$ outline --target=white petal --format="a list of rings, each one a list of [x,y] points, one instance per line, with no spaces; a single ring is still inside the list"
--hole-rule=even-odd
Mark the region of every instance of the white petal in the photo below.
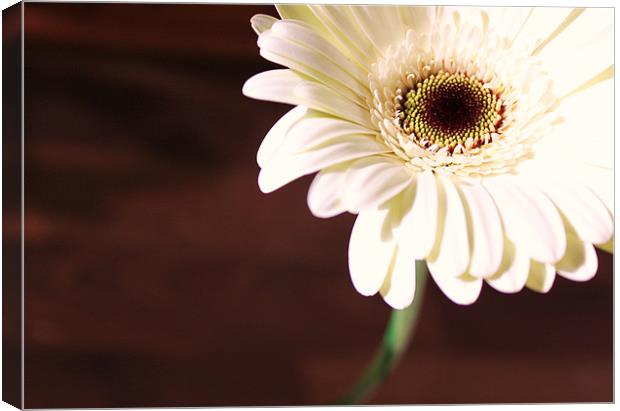
[[[562,156],[570,155],[578,159],[582,162],[601,167],[614,168],[614,85],[613,81],[605,81],[572,96],[563,101],[560,107],[560,112],[564,119],[563,123],[558,127],[556,133],[562,139]]]
[[[269,15],[261,14],[255,14],[250,20],[251,26],[255,32],[259,35],[263,32],[271,28],[274,23],[279,20]]]
[[[555,32],[561,28],[563,23],[573,10],[572,8],[552,7],[534,7],[531,13],[519,31],[512,45],[520,47],[527,45],[533,45],[532,52],[540,44],[546,41]]]
[[[400,241],[396,249],[394,257],[388,273],[380,290],[383,298],[392,308],[399,309],[403,309],[410,305],[413,301],[416,287],[416,261],[408,250],[408,244],[404,243]]]
[[[476,301],[480,293],[482,286],[482,279],[466,275],[459,277],[453,277],[433,270],[429,268],[430,273],[436,283],[446,296],[456,303],[463,305],[469,305]]]
[[[567,181],[539,181],[541,188],[551,199],[562,212],[571,224],[579,237],[590,243],[601,244],[610,240],[614,230],[613,221],[606,209],[604,205],[594,193],[578,182],[572,181],[569,185]]]
[[[345,136],[332,141],[330,145],[323,146],[319,148],[294,155],[277,155],[268,162],[259,174],[258,183],[262,192],[269,193],[302,176],[313,173],[323,168],[345,161],[389,151],[387,147],[373,138],[365,136]]]
[[[404,37],[404,33],[399,12],[397,7],[389,6],[351,6],[351,10],[357,21],[362,31],[380,54],[390,45],[400,40]]]
[[[287,133],[292,125],[307,114],[308,110],[304,107],[298,106],[291,110],[278,120],[266,135],[259,148],[257,154],[257,162],[260,167],[263,167],[268,160],[272,157],[277,150],[281,148],[285,140]]]
[[[313,112],[293,124],[288,131],[286,140],[282,146],[282,150],[293,154],[302,152],[327,143],[339,137],[350,135],[364,135],[371,136],[375,133],[366,128],[348,121],[322,115]]]
[[[478,277],[488,277],[494,274],[498,269],[502,260],[503,248],[503,230],[499,214],[495,205],[491,197],[481,185],[477,183],[462,183],[459,187],[464,197],[464,203],[468,212],[470,219],[468,226],[469,230],[472,234],[472,252],[470,266],[468,272],[472,275]]]
[[[398,194],[386,204],[379,206],[383,208],[389,207],[390,218],[394,229],[398,230],[400,241],[412,241],[412,239],[415,235],[415,230],[410,230],[411,226],[407,224],[407,217],[412,207],[415,195],[416,185],[416,175],[412,174],[411,182]],[[403,240],[403,236],[408,236],[407,240]]]
[[[378,28],[389,35],[388,43],[382,45],[383,49],[404,38],[406,32],[406,28],[402,23],[401,11],[402,6],[386,6],[370,5],[368,6],[362,6],[362,8],[366,9],[367,15],[370,17],[371,23],[374,28]]]
[[[613,168],[607,168],[586,164],[576,159],[557,159],[553,162],[549,157],[537,156],[535,159],[523,162],[519,167],[519,173],[534,182],[542,182],[541,176],[547,176],[557,181],[565,180],[571,182],[579,183],[583,185],[593,192],[602,202],[613,219],[614,207],[614,172]],[[553,167],[548,166],[553,163]]]
[[[375,208],[381,205],[399,193],[410,184],[413,178],[412,172],[406,167],[402,160],[390,157],[380,156],[370,156],[355,161],[352,166],[348,169],[347,173],[343,199],[349,211],[356,212],[370,208]]]
[[[563,122],[554,128],[552,133],[546,136],[536,145],[537,159],[544,161],[557,161],[557,159],[572,163],[576,162],[589,164],[600,167],[612,168],[614,163],[613,151],[614,137],[614,86],[612,81],[605,81],[573,95],[563,100],[559,108],[559,112],[563,118]]]
[[[313,82],[307,82],[299,85],[294,89],[293,94],[299,105],[305,105],[346,120],[350,120],[367,128],[372,130],[376,127],[370,122],[370,114],[367,108],[363,108],[355,104],[351,104],[349,100],[324,85]]]
[[[517,248],[522,248],[533,259],[540,262],[556,262],[563,256],[566,248],[566,237],[561,219],[553,203],[539,190],[531,184],[521,183],[518,178],[505,176],[485,178],[483,183],[495,201],[501,215],[507,237],[514,243]]]
[[[613,8],[587,8],[577,18],[540,52],[540,56],[554,81],[554,94],[561,96],[577,87],[582,83],[599,73],[614,63],[613,33],[614,29],[613,21],[614,13]]]
[[[349,76],[342,81],[346,84],[354,90],[359,90],[361,95],[368,95],[367,80],[368,72],[353,63],[339,50],[335,46],[305,23],[297,21],[284,21],[274,25],[272,31],[279,36],[303,45],[322,56],[320,69],[324,67],[326,58],[342,70],[344,75]],[[357,84],[351,82],[350,80],[355,80]]]
[[[270,101],[305,106],[343,119],[352,121],[369,129],[375,129],[370,120],[369,111],[355,104],[340,94],[323,85],[305,78],[291,70],[285,69],[279,69],[260,73],[247,80],[243,87],[242,93],[248,97]]]
[[[566,99],[582,92],[594,86],[605,82],[608,80],[612,80],[614,77],[615,66],[612,64],[594,76],[588,79],[584,82],[580,84],[574,89],[567,94],[560,96],[561,99]]]
[[[450,177],[437,175],[440,184],[439,195],[439,221],[437,231],[439,236],[434,249],[427,261],[429,270],[439,273],[443,276],[457,277],[465,273],[470,261],[470,251],[466,217],[462,202],[455,186]]]
[[[309,5],[295,4],[277,4],[275,6],[278,12],[283,19],[289,19],[303,21],[311,26],[320,33],[327,34],[324,24],[316,16]]]
[[[348,54],[350,58],[358,63],[362,68],[368,70],[370,64],[376,57],[374,46],[370,42],[359,26],[349,7],[351,6],[329,5],[313,5],[310,6],[317,16],[319,16],[336,41],[336,45],[343,53]]]
[[[461,22],[465,21],[469,22],[473,25],[482,26],[483,20],[480,11],[483,9],[476,7],[443,6],[437,6],[437,17],[440,21],[442,25],[451,25],[458,29],[462,26]]]
[[[488,26],[489,30],[493,30],[504,36],[508,37],[511,40],[513,40],[527,20],[532,8],[528,7],[484,7],[481,12],[484,13],[488,16]]]
[[[415,258],[421,260],[426,258],[431,252],[437,236],[437,232],[438,216],[437,212],[438,206],[438,195],[437,182],[434,174],[430,171],[426,171],[417,175],[416,180],[416,189],[414,202],[410,212],[405,217],[403,224],[407,226],[407,229],[415,233],[414,239],[412,241],[412,252]]]
[[[485,280],[490,286],[503,293],[515,293],[521,291],[525,285],[529,274],[530,260],[523,250],[515,247],[510,240],[504,237],[504,248],[502,261],[498,270],[491,278]]]
[[[359,293],[366,296],[374,295],[380,288],[383,283],[395,251],[396,242],[391,232],[391,227],[386,222],[387,210],[376,209],[361,212],[355,221],[351,235],[348,254],[350,275],[354,286]]]
[[[530,270],[526,285],[529,288],[534,291],[542,293],[547,293],[551,288],[555,279],[555,270],[552,265],[538,262],[532,260],[530,264]]]
[[[398,8],[403,22],[408,28],[414,29],[417,33],[429,32],[431,29],[435,19],[435,7],[423,6],[406,6]]]
[[[586,184],[588,188],[592,190],[605,205],[609,213],[614,217],[614,170],[587,165],[575,164],[569,172],[572,175],[568,178],[571,178],[576,175],[575,179],[579,181],[580,180]]]
[[[314,179],[308,191],[307,200],[309,208],[313,215],[320,218],[327,218],[332,217],[346,211],[346,207],[342,201],[342,194],[344,187],[346,176],[346,169],[350,166],[350,162],[346,162],[323,169],[319,172]]]
[[[578,236],[570,232],[567,235],[567,251],[564,257],[556,265],[557,271],[559,275],[573,281],[587,281],[594,277],[598,268],[598,260],[594,248],[591,244],[583,242]]]
[[[317,80],[333,89],[354,103],[360,105],[365,105],[365,98],[369,94],[368,89],[346,70],[339,66],[325,55],[325,45],[321,52],[297,42],[287,36],[294,29],[301,29],[301,24],[288,21],[279,21],[269,30],[262,33],[258,40],[261,56],[268,60],[288,67],[300,73]],[[358,78],[363,76],[358,73]],[[319,42],[318,36],[314,36]]]
[[[277,69],[259,73],[247,80],[243,86],[242,92],[245,96],[261,100],[285,103],[297,105],[297,100],[294,99],[291,91],[297,86],[307,80],[305,80],[291,70],[285,69]]]

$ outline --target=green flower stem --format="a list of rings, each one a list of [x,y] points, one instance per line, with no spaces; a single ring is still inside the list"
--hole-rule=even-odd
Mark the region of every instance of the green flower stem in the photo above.
[[[348,394],[341,398],[337,403],[347,405],[360,404],[369,397],[380,383],[386,378],[397,363],[407,347],[416,325],[420,308],[427,275],[427,269],[424,261],[416,261],[416,293],[413,303],[408,307],[402,310],[393,310],[385,331],[382,344],[374,359],[362,377]]]

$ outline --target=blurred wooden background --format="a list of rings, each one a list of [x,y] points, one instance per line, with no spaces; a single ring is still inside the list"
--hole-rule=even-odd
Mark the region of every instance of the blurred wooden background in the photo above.
[[[27,3],[25,16],[26,194],[26,325],[25,382],[26,408],[81,407],[288,405],[328,404],[347,390],[366,366],[381,338],[389,310],[379,297],[365,298],[356,293],[349,281],[346,258],[353,215],[324,220],[312,217],[305,203],[309,177],[267,196],[258,192],[255,153],[264,134],[287,106],[249,100],[241,95],[242,83],[253,74],[274,66],[260,58],[248,18],[258,12],[276,14],[272,6],[86,4]],[[548,296],[527,291],[505,296],[485,286],[479,301],[469,308],[452,304],[430,280],[417,333],[401,364],[372,399],[373,404],[511,402],[612,401],[612,256],[600,253],[600,272],[591,282],[580,284],[558,279]]]

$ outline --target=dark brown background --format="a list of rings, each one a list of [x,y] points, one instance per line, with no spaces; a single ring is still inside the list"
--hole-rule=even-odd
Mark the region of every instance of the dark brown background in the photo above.
[[[27,407],[93,407],[328,404],[345,391],[363,369],[380,340],[389,309],[379,297],[363,298],[350,285],[346,261],[348,238],[354,218],[350,214],[324,221],[311,216],[304,201],[310,178],[304,178],[275,193],[263,196],[257,188],[255,154],[264,133],[288,107],[245,99],[240,93],[244,79],[273,65],[260,59],[248,19],[256,12],[276,13],[272,7],[196,5],[27,4],[25,9],[26,205],[26,316],[25,391]],[[417,334],[402,363],[371,400],[374,404],[421,403],[612,401],[612,257],[601,252],[601,267],[596,279],[580,285],[560,278],[547,296],[527,291],[505,296],[485,286],[480,300],[470,308],[453,305],[430,281]]]

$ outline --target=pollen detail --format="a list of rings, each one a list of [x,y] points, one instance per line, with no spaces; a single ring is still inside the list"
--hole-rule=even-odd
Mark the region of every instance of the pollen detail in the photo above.
[[[476,78],[462,73],[451,74],[441,71],[419,82],[411,89],[397,91],[396,102],[396,112],[397,120],[403,131],[418,145],[431,151],[440,151],[450,155],[463,153],[493,141],[499,137],[498,131],[502,124],[503,103],[500,97],[492,90]]]

